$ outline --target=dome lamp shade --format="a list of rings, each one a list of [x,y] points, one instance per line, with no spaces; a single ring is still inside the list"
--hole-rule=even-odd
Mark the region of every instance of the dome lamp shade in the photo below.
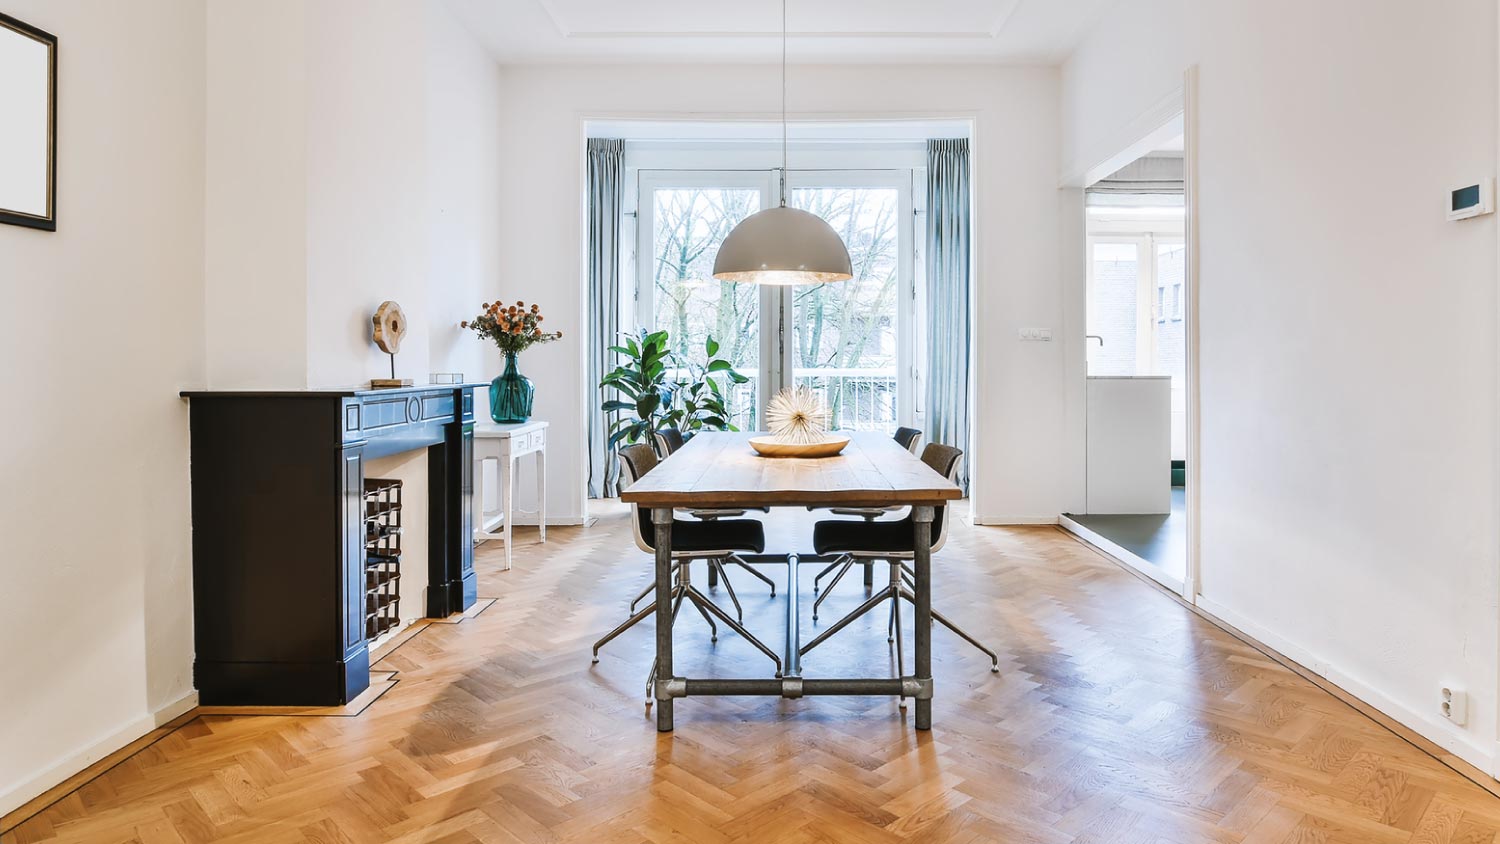
[[[730,232],[721,245],[714,262],[713,277],[723,281],[785,286],[844,281],[852,279],[852,264],[847,248],[835,230],[826,221],[814,214],[786,206],[787,142],[786,89],[787,46],[787,3],[782,0],[781,54],[782,112],[782,166],[780,172],[780,201],[778,206],[763,210],[744,219]]]
[[[719,280],[775,285],[795,285],[845,281],[852,278],[851,260],[846,247],[836,231],[823,219],[809,212],[784,206],[762,210],[741,221],[721,244],[714,263],[713,276]]]

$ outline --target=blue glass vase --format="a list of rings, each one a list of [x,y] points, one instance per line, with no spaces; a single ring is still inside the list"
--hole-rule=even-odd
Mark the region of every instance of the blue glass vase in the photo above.
[[[531,415],[534,396],[534,386],[530,379],[520,374],[517,368],[517,355],[513,353],[505,353],[506,366],[503,373],[492,381],[489,390],[491,417],[496,424],[509,424],[526,422]]]

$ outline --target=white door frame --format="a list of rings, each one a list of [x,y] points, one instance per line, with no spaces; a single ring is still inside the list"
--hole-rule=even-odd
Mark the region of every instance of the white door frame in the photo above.
[[[1201,479],[1202,475],[1200,333],[1199,313],[1200,257],[1198,234],[1198,173],[1199,169],[1198,126],[1199,68],[1195,64],[1184,71],[1182,88],[1165,97],[1130,125],[1155,127],[1104,161],[1062,179],[1062,186],[1086,187],[1156,148],[1180,132],[1184,143],[1184,241],[1186,252],[1184,288],[1186,424],[1185,514],[1186,518],[1186,569],[1179,594],[1189,603],[1197,606],[1202,579],[1201,528]],[[1063,517],[1061,522],[1072,531],[1071,520]],[[1147,574],[1154,577],[1160,573],[1147,570]],[[1084,217],[1078,224],[1088,225]]]
[[[1197,605],[1201,582],[1201,488],[1202,466],[1201,437],[1201,392],[1199,299],[1200,285],[1200,258],[1198,213],[1199,133],[1199,67],[1193,64],[1185,71],[1183,88],[1184,186],[1185,299],[1184,308],[1186,352],[1185,370],[1186,384],[1186,457],[1184,498],[1187,522],[1187,563],[1183,586],[1183,598],[1193,605]]]

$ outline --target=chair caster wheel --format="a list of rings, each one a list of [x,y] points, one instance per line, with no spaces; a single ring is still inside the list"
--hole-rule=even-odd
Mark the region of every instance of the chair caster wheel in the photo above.
[[[598,664],[600,659],[596,656],[591,659],[591,664]]]
[[[907,709],[907,703],[905,699],[903,699],[898,702],[898,709],[904,710]]]
[[[998,666],[990,668],[992,674],[997,674],[997,676],[1000,672],[1000,669],[999,670]]]
[[[717,643],[717,636],[715,635],[716,636],[711,636],[711,643]]]
[[[895,641],[893,637],[888,637],[887,642],[889,643],[887,644],[894,643],[894,640]]]

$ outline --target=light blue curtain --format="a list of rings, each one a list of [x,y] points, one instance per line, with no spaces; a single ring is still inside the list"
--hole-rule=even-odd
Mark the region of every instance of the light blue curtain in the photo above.
[[[588,370],[590,403],[587,408],[589,455],[589,497],[611,497],[617,494],[618,464],[613,452],[608,446],[608,419],[600,408],[602,401],[598,383],[613,367],[613,354],[608,348],[618,343],[620,287],[620,244],[624,189],[624,141],[619,139],[588,139],[586,155],[588,230]]]
[[[926,300],[928,314],[926,424],[928,441],[950,445],[970,453],[969,411],[970,287],[971,197],[969,140],[965,139],[932,139],[927,144]],[[960,486],[968,491],[969,463],[966,459],[961,469]]]

